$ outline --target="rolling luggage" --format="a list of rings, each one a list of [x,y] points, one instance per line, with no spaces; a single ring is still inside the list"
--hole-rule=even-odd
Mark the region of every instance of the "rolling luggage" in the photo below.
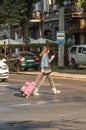
[[[23,94],[24,93],[26,89],[30,84],[30,82],[28,81],[21,87],[20,92]]]
[[[36,82],[34,81],[28,81],[28,86],[25,90],[23,94],[27,99],[33,92],[36,86]]]
[[[28,81],[21,87],[20,91],[23,95],[24,96],[27,98],[32,94],[35,89],[36,85],[38,81],[41,77],[42,74],[39,74],[35,80],[36,81]]]

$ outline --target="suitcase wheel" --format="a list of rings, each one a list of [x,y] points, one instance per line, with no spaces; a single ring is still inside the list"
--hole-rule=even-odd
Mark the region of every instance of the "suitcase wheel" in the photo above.
[[[26,96],[26,99],[28,99],[28,96]]]
[[[23,95],[24,96],[25,96],[24,92]]]

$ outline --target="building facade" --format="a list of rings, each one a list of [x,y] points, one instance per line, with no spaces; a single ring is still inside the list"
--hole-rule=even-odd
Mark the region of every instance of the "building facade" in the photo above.
[[[34,12],[39,12],[40,16],[40,20],[39,23],[35,22],[35,21],[34,19],[33,26],[33,33],[35,28],[36,30],[38,26],[38,30],[35,31],[39,31],[35,34],[38,34],[32,38],[34,38],[37,37],[35,38],[42,37],[47,38],[53,40],[57,39],[56,38],[56,31],[58,31],[58,27],[59,23],[58,24],[59,20],[59,13],[56,5],[55,4],[55,0],[41,0],[41,2],[39,2],[35,5]],[[31,24],[32,26],[32,23]]]
[[[40,33],[36,33],[37,35],[33,37],[35,38],[36,36],[36,38],[41,37],[48,38],[55,41],[56,39],[56,32],[59,31],[59,7],[55,4],[55,0],[41,0],[41,2],[38,2],[35,6],[35,12],[39,12],[41,18],[39,23],[35,22],[34,23],[32,28],[33,30],[32,32],[38,27],[38,30],[35,30],[36,31]],[[65,1],[64,6],[64,11],[65,9],[64,16],[64,29],[66,36],[66,41],[67,43],[76,44],[85,44],[86,38],[86,27],[85,23],[86,19],[83,15],[84,11],[85,13],[86,11],[85,7],[83,11],[83,8],[73,8],[71,3],[69,2],[71,1]],[[33,29],[33,27],[35,28]],[[35,33],[33,33],[34,35]]]
[[[56,41],[56,34],[58,30],[59,32],[59,5],[58,7],[55,3],[55,0],[41,0],[41,1],[35,4],[34,6],[33,17],[30,22],[29,31],[29,36],[32,38],[36,39],[40,37],[51,39],[51,40]],[[73,44],[86,44],[85,42],[86,40],[86,22],[85,18],[86,19],[83,15],[83,12],[86,12],[86,8],[85,7],[83,11],[82,7],[81,9],[73,9],[71,4],[69,0],[68,0],[64,2],[64,9],[65,7],[64,16],[64,29],[66,36],[66,43]],[[11,38],[17,40],[23,40],[22,35],[22,28],[17,24],[15,24],[10,27],[0,27],[1,29],[0,34],[0,38]]]

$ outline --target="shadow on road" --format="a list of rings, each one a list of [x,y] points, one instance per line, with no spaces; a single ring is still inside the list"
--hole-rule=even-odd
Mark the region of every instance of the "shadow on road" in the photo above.
[[[6,130],[35,130],[33,129],[37,130],[41,128],[44,129],[52,128],[56,128],[56,125],[52,123],[54,122],[52,121],[45,122],[43,121],[15,121],[11,122],[4,122],[0,123],[0,130],[3,130],[1,129]]]
[[[52,121],[19,121],[5,122],[0,122],[0,130],[44,130],[48,129],[49,130],[82,130],[80,129],[86,130],[83,128],[86,128],[85,126],[86,122],[84,121],[71,120],[73,119],[69,120],[71,119],[59,119],[61,120],[56,121],[58,120]]]

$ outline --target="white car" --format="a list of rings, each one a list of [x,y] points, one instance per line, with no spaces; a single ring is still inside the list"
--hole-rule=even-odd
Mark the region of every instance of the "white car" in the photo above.
[[[5,61],[1,60],[0,61],[0,80],[2,81],[6,81],[9,77],[9,69],[7,64],[3,62]]]
[[[69,49],[68,58],[69,58],[69,62],[72,68],[76,68],[80,65],[86,66],[86,45],[74,45]]]

